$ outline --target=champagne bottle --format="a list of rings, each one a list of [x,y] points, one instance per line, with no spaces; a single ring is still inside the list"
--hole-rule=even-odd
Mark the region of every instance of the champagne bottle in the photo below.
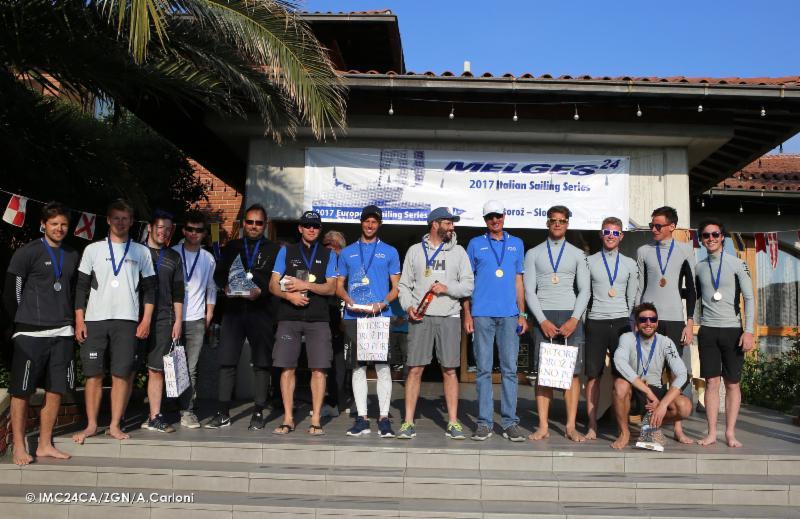
[[[432,290],[428,290],[423,297],[416,309],[416,315],[421,319],[425,314],[429,305],[435,296],[434,292]],[[438,281],[434,281],[434,284],[438,283]]]

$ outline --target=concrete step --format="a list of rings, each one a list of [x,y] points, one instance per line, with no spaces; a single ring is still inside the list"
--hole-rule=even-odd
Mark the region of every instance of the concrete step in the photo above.
[[[429,468],[459,470],[495,470],[629,474],[655,472],[653,466],[657,463],[659,473],[693,475],[732,474],[770,476],[800,476],[800,454],[797,450],[756,454],[748,454],[725,447],[704,448],[671,444],[663,454],[631,449],[615,451],[602,441],[574,445],[573,450],[552,450],[546,442],[534,444],[530,442],[514,443],[496,437],[484,442],[444,440],[419,442],[370,438],[351,438],[341,435],[312,438],[296,432],[291,441],[257,432],[245,437],[227,437],[217,431],[196,430],[167,435],[159,433],[137,434],[129,440],[118,441],[102,435],[90,438],[81,446],[64,436],[55,438],[57,447],[79,458],[96,457],[128,459],[142,458],[181,461],[214,461],[344,467]]]
[[[179,514],[188,513],[194,519],[241,519],[245,518],[294,519],[382,518],[393,517],[472,519],[567,519],[585,517],[596,519],[617,518],[746,519],[775,518],[798,519],[800,512],[790,507],[723,505],[645,504],[583,502],[567,503],[532,503],[524,501],[502,500],[467,501],[440,498],[422,499],[369,497],[363,498],[252,493],[246,496],[235,492],[175,492],[168,490],[155,491],[151,489],[107,487],[72,487],[65,496],[73,502],[58,504],[39,503],[43,493],[54,491],[52,487],[21,485],[0,485],[0,505],[3,517],[47,519],[58,518],[107,519],[111,514],[116,519],[132,518],[173,519]],[[138,502],[120,503],[121,493]],[[105,501],[99,503],[85,502],[90,499]],[[26,495],[34,497],[30,504]]]
[[[702,475],[651,473],[622,474],[587,472],[500,470],[486,469],[462,470],[404,467],[343,467],[328,465],[187,461],[85,457],[66,461],[46,460],[21,468],[7,462],[0,465],[0,484],[48,486],[52,491],[74,486],[87,487],[141,488],[190,492],[219,491],[248,494],[259,493],[306,496],[332,496],[418,499],[497,500],[574,503],[584,502],[641,504],[650,503],[674,503],[678,497],[684,505],[765,505],[800,507],[800,476]]]

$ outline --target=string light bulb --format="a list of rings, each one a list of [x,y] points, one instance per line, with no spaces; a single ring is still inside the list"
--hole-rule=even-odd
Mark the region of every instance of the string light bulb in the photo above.
[[[637,108],[636,115],[638,117],[642,117],[643,113],[641,109],[639,104],[637,104]]]
[[[394,115],[393,105],[391,101],[390,102],[390,106],[388,110],[388,115],[392,116],[393,115]]]
[[[703,105],[701,104],[699,104],[697,108],[697,112],[700,113],[704,112],[703,111]]]
[[[777,216],[781,216],[781,210],[779,205],[777,208]]]
[[[517,122],[519,118],[518,118],[516,105],[514,105],[514,111],[512,119],[513,122]]]
[[[449,119],[452,120],[455,118],[454,112],[454,108],[452,104],[451,106],[451,110],[449,115]]]
[[[743,213],[744,212],[742,203],[740,201],[739,209],[739,213]]]
[[[703,209],[705,207],[705,203],[704,199],[701,198],[700,204]]]
[[[578,112],[577,105],[575,105],[575,110],[573,118],[576,122],[577,121],[580,119],[580,116]]]
[[[766,115],[766,111],[764,107],[765,106],[762,106],[760,111],[760,115],[761,117],[765,117]]]

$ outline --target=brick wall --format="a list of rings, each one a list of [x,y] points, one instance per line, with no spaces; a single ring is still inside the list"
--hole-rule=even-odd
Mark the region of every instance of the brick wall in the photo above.
[[[216,176],[199,163],[190,159],[190,163],[199,179],[208,186],[207,190],[208,202],[204,201],[199,204],[199,208],[209,213],[210,221],[221,223],[221,230],[227,236],[221,236],[223,243],[233,229],[233,223],[241,217],[240,213],[243,202],[243,193],[232,187]]]

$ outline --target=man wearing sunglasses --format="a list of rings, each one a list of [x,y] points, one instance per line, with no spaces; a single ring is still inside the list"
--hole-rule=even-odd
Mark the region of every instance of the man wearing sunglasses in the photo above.
[[[630,317],[634,304],[638,283],[636,261],[619,253],[619,245],[624,237],[622,220],[615,217],[607,217],[602,222],[600,235],[603,249],[587,258],[591,281],[592,298],[585,325],[586,342],[585,373],[587,377],[586,390],[588,425],[587,439],[593,440],[597,438],[597,408],[599,400],[599,380],[604,370],[607,351],[612,359],[621,335],[630,331]],[[612,363],[612,372],[615,377],[619,375]]]
[[[580,320],[588,304],[590,293],[590,276],[584,251],[566,242],[565,237],[571,213],[566,206],[554,206],[547,210],[548,235],[545,242],[529,250],[525,256],[524,275],[525,298],[538,324],[534,331],[534,356],[538,367],[540,343],[544,341],[553,342],[566,342],[579,348],[571,386],[565,393],[567,416],[565,431],[566,438],[581,443],[587,439],[576,430],[577,407],[580,396],[580,385],[579,376],[584,372],[584,341],[583,326]],[[548,413],[554,389],[536,384],[536,398],[539,423],[537,430],[528,437],[532,440],[548,439]]]
[[[295,425],[293,411],[296,370],[301,350],[301,342],[305,343],[308,367],[311,371],[312,413],[308,433],[314,435],[323,435],[324,431],[320,425],[321,412],[326,386],[326,373],[333,359],[328,296],[334,295],[337,279],[337,254],[321,245],[320,240],[322,221],[318,211],[305,211],[300,219],[298,228],[301,238],[297,244],[283,247],[276,258],[269,287],[271,293],[280,299],[277,315],[278,322],[275,347],[273,353],[273,365],[282,369],[280,384],[284,408],[284,422],[272,432],[283,435],[293,432]]]
[[[183,266],[183,280],[185,288],[183,311],[183,341],[186,354],[190,383],[189,387],[179,398],[181,419],[180,423],[182,427],[199,429],[200,425],[195,413],[197,367],[206,332],[211,324],[217,297],[217,288],[213,278],[216,265],[215,257],[201,246],[207,230],[207,220],[204,214],[198,211],[192,211],[187,214],[185,224],[182,230],[184,241],[172,248],[180,255]]]
[[[467,251],[475,277],[475,288],[471,298],[464,301],[464,329],[467,334],[473,334],[473,347],[477,368],[476,388],[478,399],[478,414],[477,427],[470,439],[482,442],[493,435],[494,402],[493,398],[492,377],[494,344],[497,343],[501,377],[501,427],[505,438],[515,442],[525,441],[525,436],[518,425],[519,421],[517,414],[519,336],[527,331],[528,326],[525,308],[523,282],[523,265],[524,245],[521,239],[504,232],[505,208],[501,201],[490,200],[483,207],[483,214],[487,229],[484,235],[473,238],[468,244]]]
[[[726,442],[729,447],[736,448],[743,446],[735,437],[735,426],[741,401],[740,378],[745,353],[754,348],[754,296],[751,279],[746,263],[732,254],[726,254],[724,250],[724,225],[717,219],[709,218],[700,222],[698,229],[703,245],[707,250],[707,258],[698,265],[697,276],[699,295],[697,309],[697,316],[701,327],[698,336],[700,363],[700,376],[706,379],[705,406],[708,424],[708,435],[698,443],[704,446],[715,444],[717,437],[717,421],[719,406],[720,376],[724,380],[726,392],[725,396]],[[744,298],[745,321],[743,333],[740,313],[739,298],[740,293]]]
[[[621,336],[614,357],[614,363],[621,376],[615,380],[614,391],[614,409],[619,431],[618,437],[612,444],[613,449],[623,449],[628,445],[630,438],[628,423],[631,397],[637,398],[641,407],[648,412],[642,424],[657,428],[669,423],[675,423],[691,415],[692,404],[690,400],[681,394],[681,388],[687,380],[687,372],[674,343],[670,338],[657,332],[659,317],[655,306],[650,303],[642,303],[634,309],[636,332],[628,332]],[[666,363],[673,375],[668,389],[662,385],[661,376]]]
[[[666,206],[655,209],[651,215],[650,228],[653,240],[637,249],[637,262],[639,281],[636,303],[651,302],[659,309],[660,317],[658,332],[670,338],[676,346],[683,360],[688,375],[683,392],[690,400],[692,395],[691,350],[690,346],[693,339],[693,318],[696,301],[695,278],[695,256],[691,243],[681,243],[672,238],[678,222],[677,212],[673,207]],[[683,433],[682,425],[679,420],[674,427],[676,441],[690,445],[694,441]],[[686,302],[686,315],[688,319],[684,322],[684,311],[683,298]]]
[[[254,409],[249,426],[249,430],[260,430],[267,424],[263,411],[267,404],[267,395],[270,384],[270,371],[274,338],[273,300],[269,292],[269,283],[280,246],[264,237],[267,215],[266,210],[261,204],[253,204],[245,210],[243,222],[243,238],[230,240],[221,251],[221,259],[215,272],[214,279],[217,286],[225,287],[226,298],[220,333],[220,343],[218,347],[219,373],[218,413],[204,426],[211,429],[230,426],[230,407],[236,380],[236,371],[245,339],[250,345],[251,359],[254,375]],[[232,266],[238,257],[248,277],[256,286],[245,296],[229,296],[228,277]]]

